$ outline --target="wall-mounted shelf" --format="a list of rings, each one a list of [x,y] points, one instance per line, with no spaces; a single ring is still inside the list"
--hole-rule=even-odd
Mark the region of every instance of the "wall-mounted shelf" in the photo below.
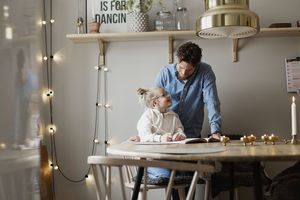
[[[101,56],[103,56],[103,60],[102,64],[104,65],[104,42],[111,42],[134,41],[159,40],[169,40],[169,62],[172,63],[173,61],[172,57],[173,51],[173,40],[196,39],[203,39],[196,36],[195,30],[190,30],[188,31],[164,31],[142,32],[135,32],[113,33],[86,34],[68,34],[67,37],[69,39],[74,43],[79,43],[98,42]],[[253,37],[300,37],[300,28],[296,28],[261,28],[260,33]],[[238,43],[238,39],[233,39],[233,51],[234,57],[233,61],[236,62],[237,60]]]

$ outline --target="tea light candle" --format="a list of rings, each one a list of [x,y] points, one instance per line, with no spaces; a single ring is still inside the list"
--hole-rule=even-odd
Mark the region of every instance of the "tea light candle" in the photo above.
[[[297,135],[297,128],[296,113],[296,108],[295,99],[294,95],[292,99],[291,110],[292,126],[292,135]]]

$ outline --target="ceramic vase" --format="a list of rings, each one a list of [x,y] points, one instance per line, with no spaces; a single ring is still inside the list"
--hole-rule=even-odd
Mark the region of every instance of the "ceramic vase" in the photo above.
[[[145,32],[149,30],[149,18],[147,14],[146,13],[136,12],[129,12],[131,13],[127,13],[127,28],[128,32]]]

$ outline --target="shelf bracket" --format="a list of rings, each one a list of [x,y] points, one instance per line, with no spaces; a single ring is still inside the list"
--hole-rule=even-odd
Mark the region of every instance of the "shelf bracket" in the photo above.
[[[169,53],[169,64],[172,64],[173,62],[173,40],[172,36],[169,36],[168,38],[169,50],[168,55]]]
[[[237,62],[238,60],[238,54],[237,56],[238,50],[238,40],[240,39],[233,39],[233,62]]]
[[[100,64],[99,62],[100,66],[104,66],[105,64],[105,53],[104,42],[100,39],[98,39],[99,50],[100,54]]]

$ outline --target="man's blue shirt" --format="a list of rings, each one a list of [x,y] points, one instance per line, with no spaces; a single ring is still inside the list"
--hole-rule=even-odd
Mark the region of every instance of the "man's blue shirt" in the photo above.
[[[183,81],[177,78],[178,71],[176,67],[177,63],[169,65],[163,68],[158,75],[154,85],[163,87],[170,96],[172,101],[172,106],[169,107],[179,115],[181,121],[184,127],[184,131],[187,137],[201,137],[201,133],[204,117],[204,104],[206,104],[211,132],[212,133],[221,132],[221,126],[220,103],[217,92],[214,73],[209,65],[205,63],[201,62],[195,69],[194,73],[186,80],[188,81]]]

